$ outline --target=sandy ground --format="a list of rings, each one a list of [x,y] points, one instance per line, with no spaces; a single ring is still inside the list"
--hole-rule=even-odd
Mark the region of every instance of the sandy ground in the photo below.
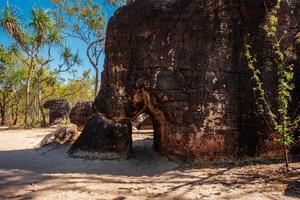
[[[63,199],[112,199],[116,200],[131,199],[209,199],[246,199],[250,200],[259,199],[300,199],[300,163],[296,162],[292,165],[295,169],[289,176],[277,172],[281,165],[273,162],[270,164],[228,163],[210,164],[206,163],[189,165],[190,164],[177,164],[156,153],[151,150],[152,141],[149,135],[134,135],[134,145],[135,157],[128,160],[110,161],[76,159],[68,157],[66,153],[68,146],[52,146],[40,151],[34,151],[33,147],[48,133],[54,129],[12,130],[0,129],[0,199],[39,199],[43,200],[52,199],[58,200]]]

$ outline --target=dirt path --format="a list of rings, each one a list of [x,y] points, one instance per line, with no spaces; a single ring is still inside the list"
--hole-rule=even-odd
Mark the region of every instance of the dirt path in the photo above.
[[[48,133],[54,129],[36,129],[32,130],[0,130],[0,199],[53,199],[57,200],[64,199],[113,199],[118,200],[129,199],[216,199],[300,199],[300,163],[294,163],[293,167],[298,169],[287,178],[273,172],[281,166],[278,164],[237,166],[233,164],[221,164],[217,166],[199,165],[189,166],[179,165],[159,155],[151,150],[151,141],[147,135],[135,135],[135,157],[128,160],[112,161],[74,159],[65,155],[69,146],[51,147],[47,148],[42,151],[34,151],[33,147]]]

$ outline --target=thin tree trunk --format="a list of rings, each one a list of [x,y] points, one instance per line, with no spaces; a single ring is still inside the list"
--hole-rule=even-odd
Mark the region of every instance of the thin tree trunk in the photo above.
[[[94,92],[95,97],[96,97],[98,93],[99,83],[99,70],[96,66],[95,68],[94,66],[96,74],[95,75],[95,94]]]
[[[104,40],[105,39],[101,38],[89,44],[89,45],[86,51],[86,54],[89,60],[89,61],[92,65],[95,70],[96,73],[95,78],[95,87],[94,96],[96,97],[98,93],[99,83],[99,68],[98,66],[99,62],[99,58],[102,52],[102,50],[99,52],[97,52],[97,48],[96,45]],[[92,54],[91,52],[92,50]]]
[[[14,119],[14,105],[12,103],[11,110],[11,121],[15,120]]]
[[[29,105],[30,101],[29,103],[31,82],[31,81],[33,73],[33,58],[31,58],[31,63],[30,65],[29,74],[26,85],[26,89],[25,106],[25,116],[24,120],[25,126],[28,125],[28,119],[29,109]]]
[[[6,123],[6,108],[5,107],[7,106],[3,105],[1,109],[1,125],[5,125]]]
[[[1,125],[5,125],[6,123],[6,102],[7,104],[6,99],[6,95],[4,94],[2,94],[2,98],[1,109]]]
[[[30,77],[27,81],[26,95],[25,100],[25,115],[24,121],[25,127],[28,123],[28,119],[29,107],[29,103],[30,87]]]
[[[16,105],[15,116],[14,120],[13,125],[16,125],[18,120],[18,116],[19,106],[19,102],[17,102]]]
[[[288,154],[288,150],[287,145],[284,144],[283,147],[283,151],[284,149],[283,153],[284,153],[285,167],[288,172],[289,168],[289,163]]]
[[[40,120],[39,111],[40,113],[39,108],[38,102],[38,98],[39,97],[35,96],[34,101],[34,109],[35,117],[39,123]]]
[[[37,104],[38,108],[38,117],[40,121],[40,113],[42,116],[41,126],[44,126],[42,127],[46,126],[46,119],[45,114],[43,109],[42,100],[42,93],[41,82],[42,70],[40,70],[38,74],[38,99],[37,97],[38,103],[37,101],[38,105]]]
[[[46,119],[44,111],[42,104],[42,102],[41,97],[42,99],[41,95],[39,95],[38,102],[40,112],[42,116],[42,121],[41,125],[44,126],[46,125]]]
[[[3,107],[2,109],[2,104],[0,102],[0,113],[2,113]],[[2,121],[2,116],[0,116],[1,118],[1,123]],[[1,124],[2,126],[2,123]]]

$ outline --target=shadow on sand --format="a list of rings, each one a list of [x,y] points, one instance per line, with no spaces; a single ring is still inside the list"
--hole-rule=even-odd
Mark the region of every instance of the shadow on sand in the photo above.
[[[69,157],[66,152],[68,151],[69,145],[51,145],[39,151],[35,151],[34,149],[30,149],[7,151],[0,151],[0,169],[15,169],[43,173],[73,173],[100,174],[120,175],[129,176],[156,176],[164,173],[177,167],[177,164],[160,155],[152,150],[152,139],[145,139],[143,140],[138,140],[134,142],[134,156],[127,160],[87,160]]]
[[[130,194],[135,190],[141,189],[148,185],[164,186],[169,185],[166,191],[151,195],[148,199],[175,199],[170,197],[173,192],[183,191],[177,195],[179,199],[185,199],[183,196],[188,192],[195,190],[203,185],[214,187],[218,184],[229,191],[243,188],[244,185],[261,184],[265,187],[246,190],[243,195],[249,195],[256,193],[260,190],[264,191],[273,189],[270,183],[281,182],[287,185],[284,196],[299,197],[299,181],[294,181],[299,174],[294,174],[292,179],[277,179],[267,174],[260,174],[254,171],[246,172],[240,171],[245,167],[258,164],[275,164],[281,162],[280,160],[261,161],[229,162],[224,162],[192,164],[185,164],[179,165],[158,154],[152,150],[152,139],[136,140],[134,146],[135,156],[127,160],[110,161],[106,160],[88,160],[71,158],[66,155],[69,145],[55,146],[50,146],[40,151],[36,151],[32,149],[5,151],[0,151],[0,199],[33,199],[35,195],[50,191],[64,190],[69,191],[78,191],[84,193],[92,192],[88,185],[108,184],[121,185],[120,190],[125,190]],[[6,192],[11,188],[25,188],[24,194],[17,194],[13,192]],[[192,173],[185,173],[191,170],[203,171],[202,175],[196,175]],[[127,199],[123,195],[114,199]],[[35,185],[44,185],[39,187],[35,190]],[[215,190],[215,195],[218,196],[219,191]],[[205,194],[198,198],[206,198]],[[84,183],[84,185],[78,185],[78,183]],[[136,185],[130,187],[127,185]]]

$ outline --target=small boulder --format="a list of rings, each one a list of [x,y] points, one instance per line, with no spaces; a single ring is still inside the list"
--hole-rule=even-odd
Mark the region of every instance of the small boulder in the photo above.
[[[131,122],[128,120],[115,120],[109,119],[103,115],[99,113],[95,113],[90,117],[85,126],[80,136],[76,141],[70,148],[69,155],[73,157],[85,158],[96,159],[126,159],[130,157],[132,153],[132,136]]]
[[[77,131],[77,126],[74,124],[70,124],[59,128],[53,132],[45,136],[41,142],[34,148],[37,150],[38,150],[42,148],[51,144],[61,144],[72,143],[76,141],[79,136],[78,129]]]
[[[92,115],[93,111],[92,106],[92,101],[78,101],[75,106],[71,109],[69,116],[70,120],[70,122],[77,125],[78,129],[78,130],[82,130],[84,128],[87,118],[88,118]]]

